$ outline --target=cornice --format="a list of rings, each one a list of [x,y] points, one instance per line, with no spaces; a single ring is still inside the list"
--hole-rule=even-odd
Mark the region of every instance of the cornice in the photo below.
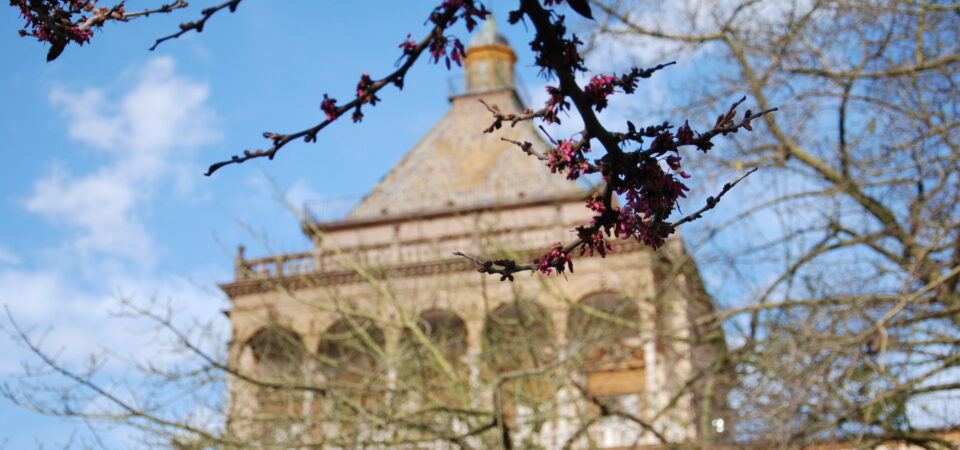
[[[239,296],[282,290],[297,290],[309,288],[354,284],[366,282],[366,278],[354,270],[334,270],[252,279],[220,284],[219,287],[232,299]],[[434,260],[386,266],[378,269],[370,269],[377,279],[389,279],[421,277],[472,271],[476,271],[477,266],[464,258],[446,258]],[[648,248],[634,240],[613,242],[613,254],[634,253]],[[518,251],[518,260],[531,260],[544,252],[543,248]]]

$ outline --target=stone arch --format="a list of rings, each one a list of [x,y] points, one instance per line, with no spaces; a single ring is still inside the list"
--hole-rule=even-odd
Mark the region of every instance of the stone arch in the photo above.
[[[360,317],[346,316],[336,321],[321,335],[318,347],[318,363],[320,371],[329,379],[347,379],[356,380],[370,376],[381,366],[385,343],[384,333],[371,319]]]
[[[458,315],[451,310],[441,309],[429,309],[421,313],[417,322],[417,326],[429,340],[450,363],[457,363],[460,356],[466,352],[467,344],[467,333],[466,322]],[[416,348],[424,351],[411,330],[405,329],[401,336],[401,347],[405,349]]]
[[[397,349],[397,373],[399,381],[413,390],[447,402],[454,402],[452,395],[457,389],[451,385],[454,381],[444,373],[445,367],[461,374],[465,372],[463,357],[467,349],[467,324],[460,316],[449,310],[441,309],[429,309],[421,313],[416,325],[438,354],[433,353],[410,329],[403,329]]]
[[[567,336],[571,352],[581,357],[584,361],[594,363],[635,358],[633,354],[639,347],[641,320],[640,310],[636,302],[614,291],[601,291],[588,294],[570,308],[568,321]]]
[[[581,361],[581,371],[585,378],[586,388],[591,394],[599,397],[641,394],[646,390],[646,371],[642,337],[640,308],[636,302],[614,291],[600,291],[588,295],[572,306],[568,321],[568,351],[575,358]]]
[[[488,366],[496,371],[512,370],[522,367],[530,367],[541,365],[555,356],[555,344],[552,331],[553,327],[548,311],[538,303],[532,300],[518,299],[503,304],[486,315],[483,331],[483,357]]]
[[[572,300],[583,299],[591,295],[604,292],[609,292],[615,290],[609,286],[617,286],[618,291],[623,282],[617,278],[616,274],[604,271],[590,276],[576,277],[572,277],[563,287],[566,298]]]
[[[258,375],[263,378],[291,378],[301,376],[303,372],[303,365],[306,352],[301,337],[295,332],[279,324],[269,324],[256,331],[247,341],[246,345],[252,352]]]
[[[482,357],[486,371],[494,372],[484,375],[491,378],[494,374],[523,369],[530,369],[547,365],[556,358],[556,344],[550,312],[534,300],[516,299],[505,303],[487,314],[484,325]],[[559,387],[549,372],[541,375],[535,375],[508,380],[501,385],[502,405],[505,423],[510,426],[540,415],[537,411],[552,407],[552,399]]]
[[[291,385],[300,384],[299,378],[305,375],[304,366],[307,352],[300,335],[286,326],[275,323],[269,323],[259,329],[246,341],[245,350],[252,353],[258,378],[283,385],[287,382]],[[260,438],[268,441],[272,440],[295,420],[303,415],[304,392],[298,389],[276,388],[260,386],[254,391],[255,398],[265,425],[261,430]]]

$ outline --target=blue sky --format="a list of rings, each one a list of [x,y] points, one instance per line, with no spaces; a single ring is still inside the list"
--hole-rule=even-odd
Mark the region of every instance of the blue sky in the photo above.
[[[241,151],[266,145],[262,131],[291,132],[310,127],[324,118],[318,107],[324,93],[343,100],[350,97],[361,72],[379,78],[393,69],[407,32],[420,37],[435,1],[375,2],[280,2],[248,0],[233,14],[217,14],[201,34],[191,33],[148,52],[153,40],[176,30],[178,23],[196,18],[200,3],[185,12],[105,27],[84,47],[69,46],[56,62],[45,63],[46,48],[36,41],[16,36],[22,21],[13,7],[0,6],[0,137],[4,164],[0,164],[0,305],[6,308],[67,365],[78,368],[88,354],[143,355],[169,360],[151,334],[127,320],[114,317],[120,299],[173,301],[181,321],[210,321],[226,342],[228,325],[220,312],[230,305],[215,284],[232,279],[232,259],[238,245],[246,245],[250,257],[308,248],[295,217],[276,198],[281,195],[296,207],[308,199],[325,201],[331,212],[342,211],[343,198],[356,198],[371,188],[446,110],[450,84],[459,84],[460,71],[420,63],[410,72],[403,92],[387,89],[380,104],[366,111],[363,124],[340,121],[322,131],[316,144],[292,143],[273,160],[226,167],[210,178],[202,175],[208,165]],[[653,116],[653,110],[666,110],[698,92],[685,84],[716,67],[680,59],[679,64],[646,81],[640,94],[630,97],[616,96],[600,117],[610,122],[630,111],[637,125],[686,118]],[[74,432],[87,436],[87,424],[40,416],[0,398],[0,450],[64,445]],[[519,54],[518,72],[534,102],[543,98],[542,81],[532,67],[524,27],[507,27],[503,20],[513,1],[486,2],[497,13],[501,29]],[[623,70],[632,58],[647,58],[643,64],[664,62],[653,56],[667,49],[619,44],[604,47],[588,62],[592,69]],[[0,329],[0,384],[22,381],[21,361],[37,362],[8,336],[10,325],[3,316]],[[759,172],[730,195],[727,205],[737,205],[736,197],[760,199],[766,175]],[[698,227],[727,218],[737,209],[718,209],[684,235],[696,241]],[[722,259],[705,268],[708,285],[723,286]],[[109,447],[130,446],[124,435],[108,432]],[[694,192],[683,210],[699,208],[704,194]],[[750,295],[731,288],[719,301]],[[575,129],[571,119],[555,137]],[[454,33],[468,39],[462,25]],[[740,240],[756,239],[756,235],[744,233]],[[723,180],[706,189],[714,193]],[[119,365],[106,368],[120,375]]]
[[[356,198],[371,188],[446,110],[450,84],[459,85],[461,72],[427,64],[415,65],[402,92],[387,88],[376,108],[366,110],[362,125],[341,121],[322,131],[316,144],[293,143],[273,160],[225,167],[211,177],[201,176],[209,164],[241,151],[266,145],[262,131],[294,132],[311,126],[324,118],[318,107],[324,93],[343,100],[350,97],[361,72],[380,77],[392,70],[407,32],[421,37],[433,1],[384,2],[389,11],[372,11],[371,5],[337,2],[270,2],[249,0],[236,13],[215,15],[202,34],[191,33],[147,52],[154,39],[177,29],[177,23],[195,18],[197,10],[106,27],[86,47],[69,46],[56,62],[46,63],[42,44],[16,36],[21,21],[13,7],[0,14],[0,55],[3,64],[0,127],[5,162],[0,169],[0,299],[21,325],[31,327],[36,336],[46,331],[45,348],[60,353],[62,361],[75,368],[91,353],[159,355],[152,334],[140,333],[137,324],[110,316],[118,310],[119,299],[173,301],[181,320],[213,321],[226,342],[229,327],[220,312],[230,305],[215,284],[232,279],[232,259],[238,245],[246,245],[249,256],[308,249],[295,216],[277,201],[278,194],[297,207],[307,200],[326,199],[330,212],[342,211],[343,198]],[[73,432],[88,435],[86,424],[39,416],[0,398],[0,448],[25,448],[66,443]],[[698,68],[681,63],[646,81],[637,96],[615,96],[600,118],[611,123],[629,111],[635,123],[659,123],[665,119],[650,112],[667,109],[684,90],[670,91]],[[507,26],[503,21],[512,2],[491,2],[503,32],[519,54],[518,73],[533,103],[543,102],[543,81],[532,66],[525,28]],[[623,70],[633,57],[649,65],[663,49],[610,45],[587,61],[593,70]],[[0,335],[0,363],[0,381],[16,383],[23,372],[20,361],[37,361],[13,340]],[[575,130],[576,120],[567,120],[553,136],[564,136]],[[700,206],[703,195],[692,195],[691,209]],[[454,32],[466,41],[467,33],[459,24]],[[107,433],[116,442],[127,442],[123,436]]]
[[[178,23],[196,18],[198,10],[105,27],[84,47],[71,46],[53,63],[45,63],[46,47],[16,34],[22,22],[13,7],[0,14],[0,55],[2,59],[0,125],[5,164],[0,165],[0,302],[22,326],[30,328],[66,365],[77,368],[88,355],[109,352],[115,357],[140,354],[169,361],[151,333],[144,333],[138,323],[114,317],[120,300],[174,302],[181,322],[210,321],[226,342],[229,327],[220,312],[230,305],[215,284],[232,279],[232,259],[238,245],[246,245],[249,257],[308,249],[295,216],[276,199],[280,195],[297,208],[306,200],[321,200],[334,215],[345,201],[367,192],[444,113],[451,84],[459,85],[461,71],[420,63],[409,74],[403,92],[388,88],[375,108],[365,110],[364,123],[337,122],[323,131],[316,144],[293,143],[274,160],[224,167],[210,178],[202,175],[208,165],[241,151],[266,145],[262,131],[293,132],[312,126],[324,117],[318,106],[325,92],[342,100],[350,97],[361,72],[380,77],[392,70],[406,33],[421,36],[434,1],[382,2],[383,10],[362,2],[270,2],[249,0],[234,14],[217,14],[201,34],[191,33],[148,52],[153,40],[176,30]],[[40,416],[0,398],[0,450],[64,445],[74,432],[87,437],[87,424]],[[644,82],[644,90],[632,97],[615,96],[600,118],[611,123],[629,111],[635,123],[660,123],[665,118],[650,112],[669,108],[678,95],[666,86],[682,84],[698,67],[681,63]],[[518,73],[533,103],[543,102],[543,81],[532,66],[525,29],[504,24],[508,2],[491,2],[501,28],[519,55]],[[592,69],[622,71],[633,57],[656,64],[658,48],[610,45],[587,61]],[[27,351],[6,336],[10,323],[1,319],[0,358],[0,382],[15,384],[23,379],[21,361],[36,362]],[[130,445],[123,433],[107,432],[110,446]],[[552,135],[565,136],[577,127],[573,119]],[[108,365],[107,374],[121,374],[120,364]],[[693,195],[689,208],[699,207],[703,195]],[[459,24],[453,32],[466,41],[466,30]]]
[[[23,22],[14,8],[4,7],[0,16],[0,135],[4,164],[0,165],[0,304],[68,367],[79,368],[88,355],[109,353],[114,361],[131,354],[167,359],[152,333],[144,333],[141,324],[115,317],[121,300],[173,302],[181,322],[210,321],[226,342],[229,327],[220,312],[230,305],[215,284],[232,279],[232,259],[238,245],[245,245],[250,257],[309,248],[295,217],[277,198],[281,196],[298,208],[306,200],[326,200],[328,213],[343,212],[343,199],[355,199],[371,188],[446,110],[450,85],[460,85],[461,71],[420,63],[409,73],[404,90],[387,89],[359,126],[343,120],[322,131],[316,144],[293,143],[273,160],[226,167],[210,178],[202,175],[208,165],[241,151],[266,145],[262,131],[294,132],[311,126],[324,118],[318,107],[324,93],[343,100],[350,97],[361,72],[378,78],[393,70],[407,32],[418,38],[426,32],[425,19],[436,2],[270,2],[253,0],[242,3],[236,14],[221,13],[210,20],[202,34],[191,33],[147,51],[155,39],[175,31],[179,23],[197,18],[199,8],[124,24],[108,24],[84,47],[69,46],[57,60],[47,64],[45,45],[16,34]],[[87,424],[38,415],[0,398],[0,448],[58,447],[90,435]],[[508,1],[487,2],[519,56],[518,76],[534,102],[544,99],[543,81],[532,66],[526,29],[504,24]],[[15,386],[24,380],[22,362],[37,364],[36,358],[7,335],[13,330],[5,316],[0,323],[0,382]],[[129,437],[109,430],[104,434],[108,447],[130,445]],[[109,363],[105,373],[124,379],[120,363]],[[650,99],[661,100],[658,80],[651,80]],[[619,102],[616,98],[603,117],[617,116]],[[453,32],[466,42],[469,37],[461,24]],[[603,66],[615,66],[618,59],[603,56]]]
[[[185,316],[211,320],[226,331],[220,311],[230,306],[215,284],[232,278],[232,257],[237,245],[246,244],[248,256],[308,248],[294,216],[275,199],[279,193],[297,206],[308,199],[356,196],[366,192],[446,110],[449,79],[461,73],[422,63],[413,69],[402,92],[388,89],[361,125],[339,122],[323,131],[317,144],[290,144],[275,161],[226,167],[210,178],[202,176],[207,165],[244,149],[262,147],[261,131],[298,131],[323,119],[318,106],[324,93],[348,99],[361,72],[381,76],[391,70],[400,53],[397,46],[408,33],[421,36],[432,2],[385,2],[378,12],[365,2],[244,2],[236,13],[216,15],[201,34],[192,33],[147,52],[154,39],[176,30],[177,23],[195,18],[197,7],[170,17],[159,16],[127,24],[110,24],[85,47],[70,46],[55,62],[45,63],[45,46],[16,34],[22,22],[14,8],[4,7],[0,17],[0,99],[0,135],[4,163],[0,167],[0,303],[37,336],[45,332],[44,348],[59,353],[62,362],[75,367],[90,353],[140,354],[154,343],[114,316],[120,298],[172,300]],[[74,432],[85,433],[86,425],[37,415],[0,398],[0,449],[64,445]],[[0,381],[14,384],[30,354],[5,335],[11,330],[5,317],[0,343]],[[505,29],[524,61],[529,61],[522,29]],[[521,77],[530,84],[542,83],[531,68],[520,64]]]

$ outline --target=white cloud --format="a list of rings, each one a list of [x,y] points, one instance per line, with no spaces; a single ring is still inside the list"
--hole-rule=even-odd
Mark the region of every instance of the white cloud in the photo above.
[[[144,193],[138,192],[137,187],[130,178],[108,167],[88,176],[73,178],[62,169],[55,167],[49,175],[36,181],[33,196],[26,201],[25,205],[28,210],[42,215],[59,223],[63,223],[81,229],[71,246],[83,252],[98,251],[135,259],[150,254],[153,246],[152,240],[136,213],[136,205],[143,201]]]
[[[41,343],[44,351],[57,355],[60,361],[73,367],[94,354],[103,355],[103,350],[108,348],[110,354],[123,357],[148,358],[150,362],[158,365],[179,360],[183,357],[165,351],[169,334],[158,340],[152,324],[141,318],[117,317],[116,313],[122,310],[121,299],[129,299],[140,306],[156,298],[160,305],[167,299],[174,299],[181,307],[174,316],[183,330],[192,330],[185,322],[195,318],[214,319],[222,332],[224,319],[216,311],[224,305],[207,291],[191,284],[168,276],[155,276],[144,279],[118,277],[103,279],[101,289],[87,289],[70,274],[60,271],[0,270],[0,305],[8,309],[19,326],[26,330],[34,342]],[[20,358],[6,358],[0,361],[0,375],[18,373]],[[16,340],[0,339],[0,354],[18,355],[14,348]],[[0,322],[0,329],[11,327],[4,317]],[[114,364],[122,366],[124,362],[113,360]]]
[[[105,149],[114,147],[122,125],[119,117],[106,117],[103,109],[108,105],[103,91],[96,89],[88,89],[79,94],[73,94],[57,88],[50,95],[50,100],[54,103],[62,106],[67,114],[73,118],[69,128],[69,137],[87,143],[96,148]]]
[[[105,348],[120,355],[149,354],[152,361],[160,355],[153,334],[129,330],[130,323],[111,316],[118,308],[120,294],[136,301],[177,299],[187,306],[181,317],[219,318],[215,310],[223,305],[210,292],[156,271],[156,256],[160,251],[146,220],[157,194],[177,186],[185,169],[198,173],[192,150],[217,138],[215,115],[206,104],[209,86],[177,74],[171,58],[155,58],[133,72],[133,84],[125,91],[87,89],[74,92],[56,88],[50,96],[51,103],[65,115],[68,135],[79,144],[100,151],[105,157],[101,165],[83,173],[73,173],[63,164],[54,164],[48,173],[34,181],[32,193],[22,202],[25,209],[64,228],[65,242],[51,247],[34,249],[33,254],[42,256],[38,265],[9,267],[0,266],[0,302],[22,326],[40,325],[45,328],[34,329],[34,338],[49,327],[44,339],[45,349],[59,354],[65,362],[76,362]],[[19,357],[0,361],[0,373],[13,373]],[[19,257],[0,249],[0,263],[19,263]],[[10,341],[0,341],[0,354],[15,354]]]
[[[309,202],[318,200],[324,197],[311,188],[307,180],[301,178],[295,181],[286,191],[284,196],[285,196],[286,203],[296,211],[299,212],[303,210]]]
[[[0,302],[10,313],[20,327],[31,334],[34,339],[41,340],[47,350],[55,353],[60,357],[72,361],[78,361],[99,350],[98,337],[110,329],[102,326],[104,312],[108,309],[106,299],[85,293],[60,273],[39,271],[7,270],[0,273]],[[6,357],[0,364],[0,374],[15,372],[19,366],[19,359]],[[13,349],[16,339],[4,340],[0,341],[0,351],[8,355],[18,354]],[[43,324],[38,328],[33,324]]]
[[[101,90],[87,89],[76,94],[59,88],[50,93],[51,102],[62,109],[69,122],[68,134],[71,138],[111,155],[109,161],[92,173],[75,177],[62,167],[54,167],[49,174],[34,183],[34,192],[24,203],[28,210],[75,229],[76,235],[69,246],[83,253],[96,252],[122,257],[148,265],[152,263],[153,243],[141,217],[161,183],[172,182],[182,188],[183,172],[195,170],[191,149],[217,139],[218,135],[214,128],[215,116],[205,103],[209,92],[209,86],[175,74],[174,59],[162,57],[150,61],[136,73],[136,85],[114,102]]]
[[[3,292],[3,304],[27,319],[34,319],[52,316],[57,308],[57,301],[64,293],[59,291],[60,281],[54,273],[35,273],[16,270],[6,270],[0,273],[0,292]]]
[[[0,265],[6,264],[11,265],[16,265],[20,264],[22,260],[18,255],[11,252],[1,247],[0,248]]]
[[[171,57],[159,57],[148,62],[137,74],[138,84],[118,101],[112,103],[100,89],[87,89],[79,93],[72,93],[58,87],[50,93],[50,101],[61,107],[70,120],[69,131],[70,137],[99,149],[109,151],[128,156],[133,154],[140,158],[153,153],[157,156],[177,156],[172,154],[184,149],[206,144],[217,138],[217,134],[210,128],[216,117],[204,104],[209,94],[209,86],[177,75],[175,71],[175,63]],[[164,158],[146,159],[154,163],[162,163]]]

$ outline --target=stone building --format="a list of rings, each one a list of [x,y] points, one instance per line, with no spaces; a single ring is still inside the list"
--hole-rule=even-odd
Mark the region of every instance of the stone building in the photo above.
[[[575,272],[567,277],[520,274],[514,283],[477,272],[470,260],[452,255],[455,250],[492,259],[503,255],[525,262],[546,251],[553,242],[573,239],[572,228],[590,219],[583,201],[589,190],[552,173],[541,163],[500,138],[532,142],[541,149],[548,145],[528,121],[486,135],[480,132],[493,121],[479,98],[508,112],[524,109],[514,88],[515,53],[490,21],[468,43],[463,93],[450,97],[451,108],[343,220],[322,222],[306,218],[302,227],[315,244],[306,252],[247,259],[241,252],[236,261],[236,279],[221,286],[232,300],[228,413],[230,431],[239,437],[351,447],[385,443],[444,447],[466,442],[480,448],[509,436],[516,446],[615,448],[658,443],[661,437],[675,442],[704,440],[710,421],[722,415],[718,401],[706,400],[704,382],[687,383],[709,360],[709,345],[700,345],[703,326],[695,325],[695,318],[710,310],[710,303],[677,240],[655,253],[634,241],[620,241],[605,259],[585,256],[575,259]]]

